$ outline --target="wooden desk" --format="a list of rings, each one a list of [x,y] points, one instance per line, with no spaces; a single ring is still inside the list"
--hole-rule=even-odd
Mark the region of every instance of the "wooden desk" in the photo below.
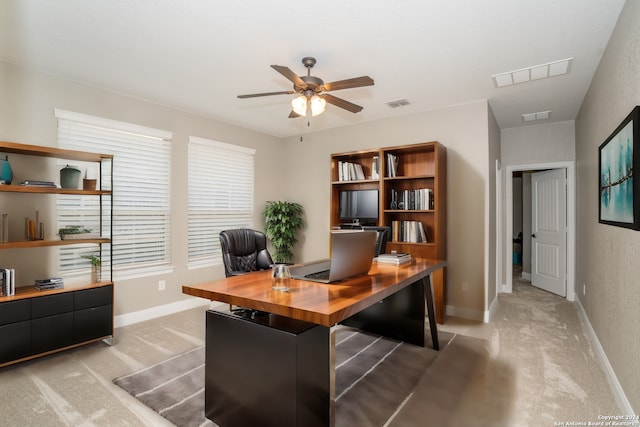
[[[390,265],[374,263],[367,276],[361,276],[328,285],[309,281],[291,280],[290,292],[285,293],[271,290],[271,272],[267,270],[194,285],[186,285],[182,287],[183,293],[212,300],[264,311],[325,326],[332,326],[419,280],[429,277],[433,273],[437,273],[447,265],[445,260],[415,259],[412,263],[398,267]]]
[[[437,274],[447,265],[446,261],[421,259],[415,259],[412,263],[400,266],[374,263],[367,276],[359,276],[329,285],[309,281],[291,280],[289,292],[274,291],[271,287],[271,271],[261,271],[200,284],[183,286],[183,293],[212,300],[272,313],[276,317],[255,321],[207,312],[207,353],[205,389],[205,414],[223,427],[230,425],[242,426],[259,419],[262,426],[329,426],[332,396],[329,335],[329,327],[344,321],[348,322],[368,311],[377,316],[379,303],[410,291],[404,298],[410,298],[413,312],[416,306],[422,312],[418,316],[417,344],[424,345],[424,310],[426,302],[433,348],[439,350],[430,274]],[[301,371],[314,377],[313,390],[306,393],[290,396],[291,407],[274,409],[274,405],[264,405],[268,390],[291,390],[307,386],[308,381],[295,380]],[[269,357],[271,361],[264,365],[263,372],[273,374],[275,362],[285,357],[288,361],[283,369],[299,363],[298,373],[276,374],[276,383],[265,388],[265,376],[256,372],[255,365]],[[276,346],[262,336],[272,334],[276,340],[280,330],[288,329],[283,335],[290,337],[294,335],[293,344],[287,344],[288,351],[270,356]],[[308,325],[280,326],[287,319],[304,322]],[[290,358],[295,351],[314,356],[296,360]],[[294,378],[295,383],[281,384],[280,380],[286,377]],[[375,332],[385,335],[398,326]],[[424,299],[415,297],[415,288],[423,293]],[[214,402],[213,394],[225,403]],[[387,310],[396,310],[394,302]],[[256,359],[256,353],[265,355]],[[224,369],[216,368],[223,363]]]

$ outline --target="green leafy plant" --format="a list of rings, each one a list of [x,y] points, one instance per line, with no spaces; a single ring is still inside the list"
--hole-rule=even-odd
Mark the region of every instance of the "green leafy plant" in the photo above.
[[[302,206],[298,203],[282,201],[273,201],[268,203],[264,211],[265,225],[265,233],[274,249],[273,257],[275,262],[280,263],[290,262],[293,258],[293,247],[297,241],[297,233],[304,225]]]
[[[101,259],[99,254],[87,254],[80,257],[87,259],[88,259],[93,267],[99,267],[101,264]]]

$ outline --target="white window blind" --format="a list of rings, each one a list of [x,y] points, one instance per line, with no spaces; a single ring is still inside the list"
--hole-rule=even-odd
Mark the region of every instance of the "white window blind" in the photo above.
[[[114,270],[135,273],[137,269],[147,271],[151,267],[170,264],[170,154],[172,133],[131,124],[55,109],[55,115],[58,120],[58,144],[61,148],[109,154],[113,154],[113,232],[112,241]],[[57,207],[59,228],[70,224],[94,224],[98,214],[95,205],[99,201],[87,197],[65,196],[58,198]],[[60,257],[61,272],[78,270],[77,251],[82,249],[62,247]],[[103,169],[103,190],[110,179]],[[103,202],[107,202],[103,209],[111,208],[108,203],[110,198],[106,197]]]
[[[219,241],[219,231],[232,228],[249,228],[253,227],[254,160],[255,150],[192,136],[189,140],[188,155],[188,258],[190,265],[207,265],[221,262],[221,253]]]

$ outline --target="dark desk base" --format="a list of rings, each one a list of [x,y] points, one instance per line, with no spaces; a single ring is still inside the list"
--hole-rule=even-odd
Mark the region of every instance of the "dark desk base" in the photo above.
[[[425,343],[425,302],[428,313],[433,349],[439,350],[439,346],[433,299],[432,291],[429,278],[427,277],[395,293],[376,304],[352,316],[341,323],[345,325],[354,327],[362,330],[424,347]]]
[[[223,427],[244,427],[248,426],[275,427],[330,427],[332,404],[331,382],[334,374],[330,355],[331,349],[330,328],[267,313],[254,319],[209,310],[206,314],[205,416]],[[425,299],[429,318],[434,349],[438,350],[438,340],[430,282],[427,278],[407,287],[341,323],[424,347],[425,329]]]
[[[331,402],[330,383],[330,345],[329,328],[270,314],[250,319],[209,310],[206,314],[205,415],[222,427],[236,427],[256,426],[267,427],[310,426],[325,427],[330,425],[330,406]]]

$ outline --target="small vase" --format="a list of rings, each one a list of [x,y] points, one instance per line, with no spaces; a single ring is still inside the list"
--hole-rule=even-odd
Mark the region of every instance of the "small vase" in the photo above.
[[[7,185],[11,184],[13,176],[12,175],[12,170],[10,164],[8,160],[8,156],[6,156],[4,160],[0,160],[0,181],[4,181],[2,182]]]
[[[92,265],[91,270],[91,281],[92,283],[96,283],[100,281],[101,279],[101,267],[99,266]]]

